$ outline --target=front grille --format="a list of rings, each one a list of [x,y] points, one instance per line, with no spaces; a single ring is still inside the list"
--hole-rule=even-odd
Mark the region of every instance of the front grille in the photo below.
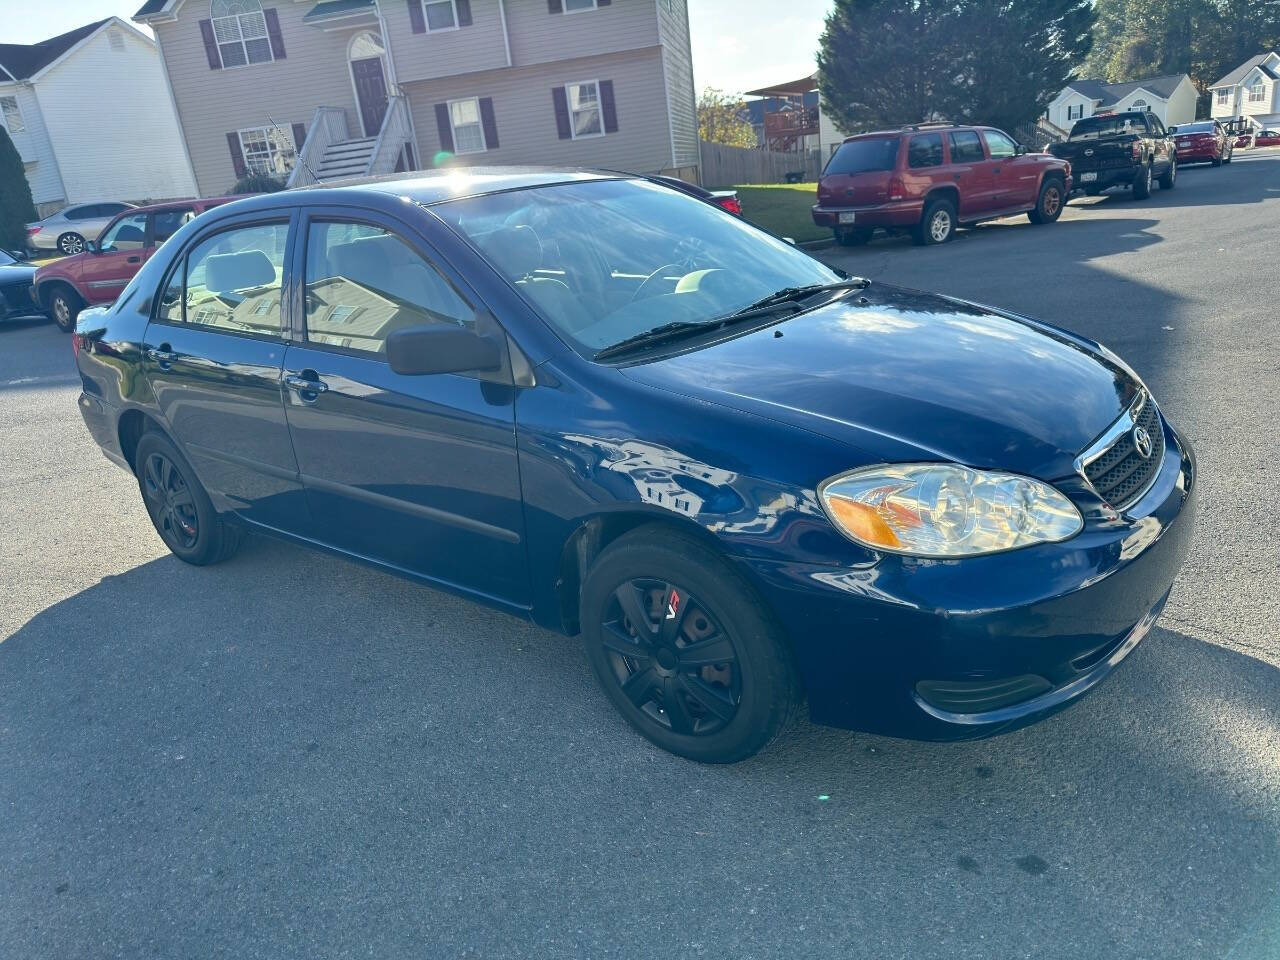
[[[1125,509],[1138,499],[1150,486],[1163,460],[1165,449],[1164,431],[1160,416],[1155,404],[1149,397],[1145,397],[1141,409],[1133,413],[1126,413],[1121,419],[1129,427],[1121,432],[1111,445],[1084,463],[1084,474],[1100,497],[1117,510]],[[1149,455],[1144,457],[1137,449],[1134,434],[1138,427],[1144,428],[1150,437],[1151,447]]]

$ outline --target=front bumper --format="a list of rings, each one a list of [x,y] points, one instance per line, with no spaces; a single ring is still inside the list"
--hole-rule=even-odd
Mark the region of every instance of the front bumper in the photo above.
[[[810,208],[815,225],[833,228],[841,226],[852,227],[906,227],[916,225],[921,220],[923,203],[917,199],[890,202],[882,204],[859,206],[833,206],[818,204]],[[854,217],[854,223],[842,223],[839,215],[852,213]]]
[[[1133,650],[1157,618],[1191,544],[1197,486],[1194,457],[1188,445],[1166,424],[1166,458],[1152,487],[1119,521],[1091,524],[1072,540],[983,557],[944,561],[888,556],[863,569],[763,561],[744,561],[789,634],[814,722],[918,740],[971,740],[1023,726],[1065,708],[1108,676]]]

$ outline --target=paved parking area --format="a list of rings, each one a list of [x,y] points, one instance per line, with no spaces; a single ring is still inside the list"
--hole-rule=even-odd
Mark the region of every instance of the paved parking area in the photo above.
[[[704,768],[659,752],[628,730],[595,688],[575,642],[359,566],[255,538],[231,564],[199,571],[170,558],[149,526],[131,479],[100,457],[78,419],[69,341],[47,324],[0,328],[0,958],[626,957],[1273,958],[1280,956],[1280,533],[1275,487],[1280,459],[1280,317],[1275,309],[1280,231],[1280,156],[1241,156],[1228,168],[1183,170],[1177,189],[1137,204],[1123,196],[1076,201],[1054,227],[1006,221],[964,233],[949,247],[918,249],[898,240],[823,254],[862,275],[995,303],[1071,327],[1106,342],[1132,362],[1198,449],[1204,487],[1196,544],[1161,624],[1105,686],[1068,712],[1004,738],[962,745],[917,744],[802,726],[763,756],[731,768]]]

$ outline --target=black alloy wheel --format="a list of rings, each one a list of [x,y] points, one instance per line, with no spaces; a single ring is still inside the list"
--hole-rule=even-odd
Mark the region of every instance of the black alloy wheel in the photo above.
[[[142,470],[142,487],[149,511],[161,536],[169,546],[184,550],[192,550],[198,541],[199,521],[193,494],[181,472],[163,452],[154,452],[148,456]]]
[[[741,675],[733,642],[703,605],[680,586],[659,580],[633,579],[616,588],[602,627],[602,641],[618,684],[633,705],[657,724],[679,735],[705,736],[723,730],[735,717],[741,697]]]

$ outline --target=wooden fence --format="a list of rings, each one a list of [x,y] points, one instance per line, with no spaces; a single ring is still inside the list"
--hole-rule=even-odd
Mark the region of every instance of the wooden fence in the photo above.
[[[710,189],[742,184],[786,183],[789,175],[799,174],[799,179],[805,182],[817,180],[821,167],[821,151],[816,149],[802,152],[782,152],[741,148],[701,141],[702,184]]]

